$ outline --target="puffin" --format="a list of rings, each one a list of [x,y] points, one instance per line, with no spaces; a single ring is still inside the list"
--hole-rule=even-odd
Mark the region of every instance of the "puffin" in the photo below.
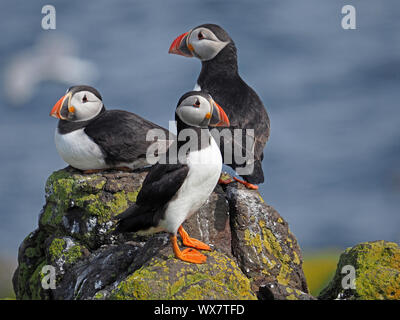
[[[151,164],[146,156],[147,149],[155,141],[146,141],[146,135],[149,130],[154,129],[160,130],[168,137],[172,137],[167,130],[133,113],[121,110],[106,110],[101,95],[95,88],[85,85],[70,87],[64,96],[59,99],[49,114],[59,120],[55,133],[55,142],[57,150],[63,160],[73,167],[87,173],[92,173],[110,169],[129,171],[143,168]],[[172,141],[167,139],[161,140],[157,142],[160,153],[164,153]]]
[[[270,134],[270,120],[262,101],[255,91],[242,79],[238,72],[237,51],[234,41],[223,28],[215,24],[202,24],[177,37],[172,43],[169,49],[169,53],[189,57],[195,57],[201,60],[202,68],[196,84],[194,90],[201,90],[209,92],[216,101],[223,105],[231,124],[232,138],[234,129],[254,129],[254,134],[249,136],[253,144],[245,165],[252,164],[254,169],[244,175],[242,180],[237,174],[233,178],[250,189],[258,189],[257,184],[264,183],[264,175],[262,167],[263,151]],[[223,163],[235,170],[243,165],[234,160]],[[236,139],[231,139],[232,148],[237,147]],[[242,131],[242,141],[246,138],[246,131]],[[224,148],[221,149],[225,161]],[[243,142],[241,146],[246,146]]]
[[[206,256],[197,250],[210,250],[209,246],[199,240],[190,237],[184,229],[181,224],[197,211],[206,201],[218,183],[222,167],[222,156],[217,144],[210,134],[209,127],[222,127],[229,126],[229,120],[225,112],[213,99],[209,94],[201,91],[192,91],[185,94],[180,98],[175,111],[175,116],[177,131],[176,149],[172,145],[168,150],[164,161],[160,161],[151,168],[146,177],[138,194],[136,203],[116,217],[117,223],[115,234],[127,232],[135,232],[139,235],[146,235],[158,232],[169,232],[175,258],[188,262],[200,264],[206,262]],[[191,248],[180,250],[177,240],[177,233],[181,236],[183,245]],[[195,135],[196,139],[191,140],[186,137]],[[171,150],[176,150],[175,156]]]

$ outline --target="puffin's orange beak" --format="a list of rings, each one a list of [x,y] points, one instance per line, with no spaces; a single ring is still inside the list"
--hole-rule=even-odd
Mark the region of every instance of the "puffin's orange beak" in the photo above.
[[[230,126],[230,122],[228,117],[222,107],[218,105],[214,100],[213,103],[214,108],[213,109],[213,113],[209,126],[218,127],[228,127]]]
[[[186,39],[190,32],[191,31],[189,31],[177,37],[172,43],[169,49],[169,53],[174,54],[180,55],[188,57],[193,57],[193,48],[187,46]]]
[[[65,95],[60,99],[59,99],[52,109],[50,113],[50,116],[60,119],[64,119],[63,118],[60,113],[61,111],[62,106],[64,101],[66,97],[66,95]]]

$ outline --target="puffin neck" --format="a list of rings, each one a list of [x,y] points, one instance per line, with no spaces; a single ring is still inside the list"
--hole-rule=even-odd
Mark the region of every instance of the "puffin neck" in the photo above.
[[[64,120],[59,120],[58,126],[58,130],[59,134],[65,134],[81,129],[85,127],[91,122],[99,118],[103,115],[106,110],[104,104],[101,110],[98,115],[97,114],[94,118],[84,121],[74,121],[76,122]]]
[[[199,76],[199,83],[203,79],[207,77],[211,77],[216,76],[221,77],[234,77],[238,76],[238,69],[236,48],[233,42],[229,42],[213,59],[206,61],[202,61],[202,67],[201,72]]]
[[[193,130],[193,131],[196,135],[197,140],[193,146],[191,146],[191,147],[192,152],[195,147],[198,151],[205,148],[209,146],[211,142],[210,138],[212,138],[210,133],[208,127],[204,128],[190,126],[185,123],[178,117],[176,117],[177,129],[177,135],[178,139],[181,137],[179,137],[180,131],[181,133],[184,129],[188,129]],[[192,135],[190,135],[183,140],[178,140],[177,142],[178,151],[183,146],[190,141],[190,145],[194,142],[190,140],[193,139]],[[181,138],[182,139],[185,137],[183,136]]]

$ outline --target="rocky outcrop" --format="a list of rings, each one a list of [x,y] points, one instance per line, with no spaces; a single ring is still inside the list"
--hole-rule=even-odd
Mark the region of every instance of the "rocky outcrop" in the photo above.
[[[294,289],[288,286],[283,285],[275,281],[276,282],[271,282],[265,285],[260,286],[258,294],[258,298],[264,300],[317,300],[313,296],[298,289]]]
[[[400,248],[396,243],[383,241],[361,243],[351,248],[346,249],[340,257],[334,278],[320,294],[319,299],[360,300],[400,300]]]
[[[218,185],[204,206],[183,225],[191,236],[210,244],[212,252],[202,252],[208,256],[207,263],[200,265],[191,264],[175,259],[167,235],[162,233],[148,237],[140,237],[134,234],[112,235],[115,224],[114,218],[134,202],[147,172],[126,173],[113,171],[95,174],[84,174],[71,168],[67,168],[51,174],[46,184],[46,202],[40,215],[38,228],[25,238],[19,249],[18,266],[13,279],[14,289],[18,299],[257,299],[310,299],[302,267],[302,258],[300,249],[286,222],[273,208],[266,204],[257,191],[248,190],[235,183],[222,187]],[[56,289],[43,289],[42,284],[44,266],[55,267]]]

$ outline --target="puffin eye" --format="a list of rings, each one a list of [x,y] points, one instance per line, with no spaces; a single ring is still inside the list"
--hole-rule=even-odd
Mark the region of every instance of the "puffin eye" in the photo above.
[[[200,101],[197,99],[193,106],[197,108],[201,107],[200,106]]]
[[[84,95],[83,99],[82,97],[82,102],[85,103],[89,100],[87,99],[86,95]]]
[[[198,39],[201,40],[205,38],[202,32],[200,31],[198,34]]]

